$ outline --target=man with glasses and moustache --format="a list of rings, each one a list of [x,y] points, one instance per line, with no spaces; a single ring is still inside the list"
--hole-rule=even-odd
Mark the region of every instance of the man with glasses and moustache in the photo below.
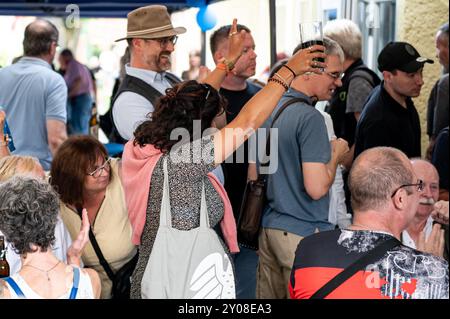
[[[186,29],[182,27],[173,28],[166,6],[152,5],[132,10],[127,16],[127,36],[115,41],[127,40],[130,51],[130,63],[125,66],[126,74],[113,100],[112,112],[115,128],[113,134],[124,143],[128,140],[133,138],[133,132],[140,123],[145,120],[147,115],[154,111],[154,106],[158,98],[165,93],[166,89],[181,81],[175,76],[165,71],[170,70],[171,62],[170,57],[175,48],[178,34],[186,33]]]
[[[435,223],[431,213],[435,210],[434,205],[438,202],[439,196],[439,176],[437,170],[430,162],[417,158],[411,160],[414,172],[417,178],[423,181],[423,189],[420,194],[418,206],[414,218],[406,230],[402,231],[402,242],[409,247],[433,254],[440,257],[444,257],[444,229],[448,230],[448,226],[442,225],[443,229],[439,223]],[[445,257],[448,261],[448,252],[446,252]],[[447,246],[448,249],[448,241]]]
[[[424,187],[424,182],[418,179],[409,160],[403,152],[390,147],[374,147],[363,152],[354,161],[349,177],[349,187],[351,192],[354,215],[353,223],[346,229],[317,233],[302,240],[298,246],[289,283],[291,297],[298,299],[318,298],[317,292],[336,276],[364,257],[372,255],[372,259],[358,265],[348,278],[337,283],[334,289],[329,289],[327,294],[323,294],[319,298],[337,299],[449,299],[449,272],[448,263],[442,258],[408,247],[400,242],[401,234],[414,219]],[[381,245],[385,246],[377,254],[372,251]]]

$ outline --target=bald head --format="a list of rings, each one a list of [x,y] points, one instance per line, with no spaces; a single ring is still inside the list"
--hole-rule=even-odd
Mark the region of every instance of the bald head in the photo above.
[[[59,33],[56,27],[50,22],[46,20],[41,19],[37,19],[31,23],[25,28],[23,44],[24,51],[24,55],[27,56],[37,57],[47,55],[52,53],[51,50],[53,43],[57,44]]]
[[[416,174],[417,178],[423,180],[427,179],[432,180],[438,183],[439,181],[439,175],[437,171],[437,170],[433,164],[426,160],[418,158],[413,158],[412,160],[411,158],[411,163],[415,174]],[[425,177],[425,179],[423,178],[421,177]]]
[[[426,218],[430,215],[433,208],[434,203],[438,201],[439,195],[439,176],[437,171],[435,167],[429,162],[425,160],[421,159],[412,159],[411,161],[414,173],[418,179],[422,180],[424,184],[424,189],[420,192],[419,199],[419,205],[417,209],[416,215]]]
[[[405,154],[396,149],[388,147],[375,147],[365,151],[358,156],[353,164],[349,177],[349,186],[351,193],[352,206],[355,211],[380,210],[386,207],[391,198],[392,192],[401,185],[412,183],[414,177],[411,165]]]

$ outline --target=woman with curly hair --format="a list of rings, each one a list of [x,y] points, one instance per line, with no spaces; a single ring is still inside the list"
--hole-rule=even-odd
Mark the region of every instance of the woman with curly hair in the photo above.
[[[97,273],[90,269],[81,269],[76,266],[69,266],[54,256],[51,247],[55,240],[54,234],[59,210],[59,202],[57,194],[48,183],[36,179],[25,177],[14,177],[0,185],[0,228],[8,241],[12,244],[14,249],[21,257],[22,265],[18,273],[14,274],[10,277],[0,280],[0,298],[57,299],[87,299],[98,298],[100,294],[100,281]]]
[[[43,180],[45,179],[45,173],[37,158],[28,156],[10,155],[0,159],[0,182],[4,182],[15,176],[25,176],[37,178]],[[74,244],[77,245],[77,243],[73,243],[71,237],[60,216],[58,214],[55,230],[55,241],[51,248],[55,256],[62,261],[81,265],[81,256],[79,251],[75,251],[70,246]],[[7,260],[10,266],[10,274],[14,274],[19,271],[21,264],[21,257],[12,249],[10,244],[6,241],[6,254]],[[0,229],[0,235],[3,235],[1,231]]]
[[[126,144],[123,156],[123,180],[129,216],[133,229],[133,242],[139,246],[139,259],[132,279],[131,298],[141,298],[141,282],[158,231],[164,178],[163,163],[167,163],[172,220],[172,227],[181,230],[189,230],[199,227],[202,188],[204,184],[207,208],[210,226],[214,227],[219,224],[229,251],[234,253],[239,251],[236,236],[236,227],[230,204],[225,191],[210,172],[236,150],[248,137],[249,132],[261,126],[271,113],[295,76],[307,72],[321,73],[319,68],[326,67],[324,63],[313,61],[313,58],[325,57],[323,46],[316,46],[297,52],[266,86],[247,103],[236,118],[220,130],[214,130],[216,118],[224,112],[227,102],[218,93],[221,84],[242,53],[245,31],[237,32],[237,22],[235,18],[231,27],[228,54],[207,77],[203,84],[193,81],[184,82],[169,89],[156,106],[151,118],[140,125],[134,133],[134,139]]]

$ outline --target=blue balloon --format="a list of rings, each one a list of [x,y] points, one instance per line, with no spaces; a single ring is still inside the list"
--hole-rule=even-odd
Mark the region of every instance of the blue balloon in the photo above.
[[[203,6],[205,7],[201,7],[198,13],[196,18],[198,24],[203,32],[207,31],[213,28],[217,23],[217,18],[209,8],[209,6]]]

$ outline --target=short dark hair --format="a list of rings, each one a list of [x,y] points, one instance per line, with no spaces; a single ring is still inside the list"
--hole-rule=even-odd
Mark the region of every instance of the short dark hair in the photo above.
[[[449,26],[448,22],[444,24],[439,28],[440,35],[438,36],[442,37],[442,36],[446,38],[445,43],[446,41],[447,46],[449,45],[448,40],[449,42]]]
[[[449,23],[447,22],[443,24],[439,29],[439,31],[443,32],[444,33],[448,36],[449,34]]]
[[[59,148],[52,162],[50,174],[51,174],[50,181],[51,184],[59,194],[63,202],[74,206],[78,209],[82,208],[83,204],[83,195],[84,183],[87,172],[93,169],[97,161],[98,157],[102,157],[106,158],[108,153],[102,143],[93,137],[85,135],[70,136]],[[110,179],[112,178],[112,174],[110,174]]]
[[[15,176],[7,181],[0,184],[0,229],[7,239],[12,245],[16,253],[23,254],[35,252],[30,245],[37,245],[44,253],[55,242],[55,230],[59,208],[59,202],[58,195],[47,182],[32,178]]]
[[[214,55],[217,50],[219,45],[223,40],[227,39],[230,32],[231,26],[232,25],[227,25],[221,27],[212,34],[210,38],[210,48],[213,55]],[[249,33],[251,32],[249,28],[244,25],[238,24],[237,27],[237,31],[240,32],[244,30]]]
[[[73,58],[73,54],[71,50],[66,48],[67,49],[63,49],[60,53],[60,57],[61,56],[69,58]]]
[[[24,55],[29,56],[40,56],[49,53],[51,46],[52,42],[57,42],[58,40],[59,33],[56,27],[50,22],[46,20],[41,19],[37,19],[31,23],[25,28],[24,37],[23,43]]]

